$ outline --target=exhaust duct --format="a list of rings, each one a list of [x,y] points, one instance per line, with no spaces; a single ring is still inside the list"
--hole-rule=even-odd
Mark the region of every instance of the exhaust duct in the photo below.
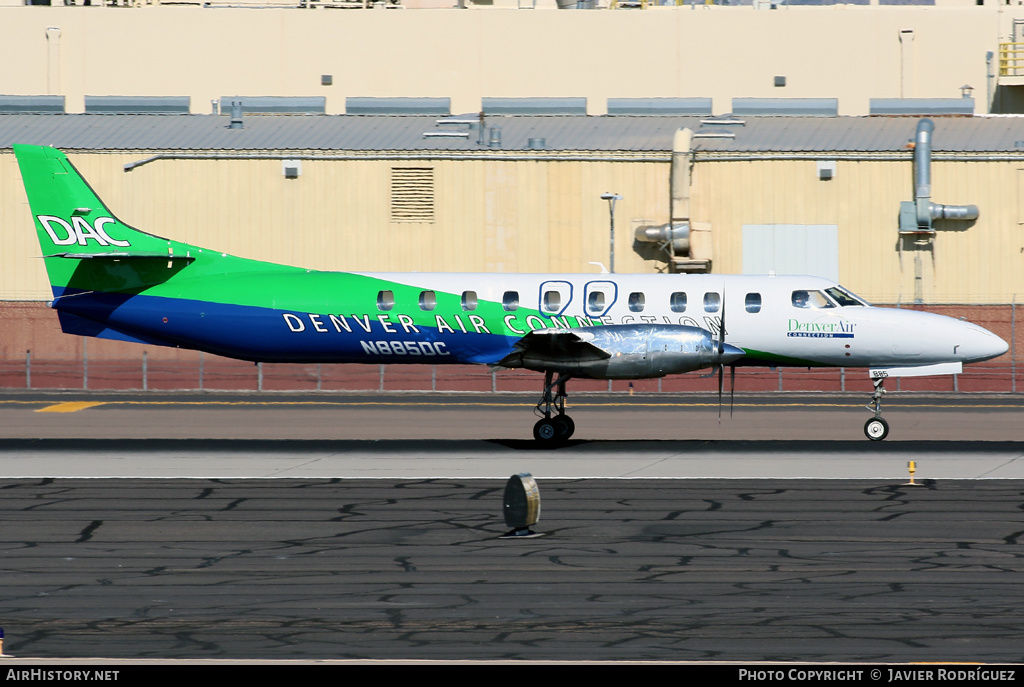
[[[900,233],[934,233],[933,220],[940,219],[966,221],[978,219],[979,211],[977,205],[944,205],[931,202],[931,171],[932,135],[934,131],[934,123],[929,119],[921,119],[918,124],[915,136],[914,149],[914,171],[915,201],[901,203],[900,224]]]

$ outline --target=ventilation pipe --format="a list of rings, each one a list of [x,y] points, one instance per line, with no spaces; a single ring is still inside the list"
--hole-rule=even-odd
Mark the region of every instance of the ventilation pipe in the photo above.
[[[230,129],[240,129],[244,128],[242,116],[242,101],[232,101],[231,106],[231,118],[229,126]]]
[[[636,227],[635,237],[638,242],[662,244],[669,254],[670,271],[675,272],[710,272],[711,255],[710,225],[703,223],[692,223],[690,219],[690,197],[693,131],[686,127],[675,131],[670,174],[670,222],[664,225]]]
[[[915,139],[914,155],[916,227],[918,231],[933,231],[933,219],[960,220],[973,220],[978,218],[979,212],[976,205],[943,205],[930,202],[931,194],[931,141],[934,125],[930,119],[921,119],[918,124]]]

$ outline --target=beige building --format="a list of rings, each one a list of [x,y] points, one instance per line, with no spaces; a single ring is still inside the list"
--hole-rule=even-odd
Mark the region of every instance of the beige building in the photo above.
[[[112,7],[95,0],[93,6],[10,7],[13,0],[0,0],[0,63],[19,66],[0,75],[0,95],[62,95],[68,112],[86,112],[86,96],[187,96],[192,113],[206,113],[225,96],[302,96],[323,98],[327,114],[344,114],[350,97],[450,97],[452,112],[478,112],[487,97],[585,97],[588,114],[604,114],[608,98],[711,97],[715,114],[729,112],[736,97],[836,98],[840,115],[870,114],[872,98],[960,98],[962,86],[972,86],[975,112],[1024,112],[1024,53],[1013,52],[1024,44],[1024,5],[992,0],[940,0],[937,6],[832,5],[823,7],[775,5],[761,0],[742,6],[642,4],[648,9],[556,10],[555,0],[465,0],[480,11],[449,8],[341,11],[324,8],[349,2],[309,2],[316,9],[296,10],[300,0],[261,0],[252,4],[289,3],[292,7],[253,9],[218,6],[246,4],[249,0],[227,0],[193,5]]]
[[[983,323],[1017,345],[1016,307],[941,306],[937,303],[1015,303],[1024,291],[1019,263],[1024,253],[1024,121],[1013,115],[1024,111],[1024,8],[1019,1],[938,0],[935,6],[834,5],[821,7],[681,5],[597,1],[597,11],[560,10],[555,0],[464,0],[468,10],[437,6],[442,0],[229,0],[169,6],[150,0],[36,7],[0,0],[0,60],[11,67],[0,74],[0,357],[0,385],[134,388],[276,388],[262,370],[189,352],[58,335],[56,320],[42,303],[50,296],[11,144],[30,143],[62,147],[119,217],[148,231],[245,256],[327,270],[588,272],[609,264],[610,193],[615,193],[615,271],[809,272],[834,277],[873,302],[924,304]],[[930,203],[978,208],[977,219],[936,219],[926,232],[915,226],[915,172],[910,142],[925,115],[934,121]],[[351,372],[280,366],[314,388],[364,388],[364,383],[327,378]],[[636,241],[637,229],[656,235],[671,221],[692,231],[673,256],[658,242]],[[397,388],[374,368],[366,388]],[[242,103],[241,128],[230,128],[233,101]],[[1000,388],[1016,390],[1015,377],[999,372]],[[766,388],[784,388],[781,372]]]
[[[657,244],[636,241],[636,228],[668,224],[671,215],[691,226],[691,248],[679,253],[721,273],[800,272],[834,277],[873,302],[1011,303],[1024,291],[1019,263],[1024,252],[1024,127],[1013,117],[934,117],[930,202],[951,206],[976,205],[977,219],[936,219],[929,233],[900,224],[903,204],[915,201],[914,161],[908,143],[914,139],[919,117],[845,117],[755,116],[739,119],[657,116],[497,116],[486,118],[483,137],[473,120],[415,116],[247,116],[241,130],[228,128],[229,116],[89,115],[0,115],[0,220],[6,248],[0,267],[0,300],[44,299],[49,295],[10,143],[51,143],[64,149],[117,215],[143,230],[239,255],[320,269],[404,271],[584,272],[609,264],[610,207],[600,196],[609,191],[623,197],[616,205],[615,266],[618,272],[670,271],[670,255]],[[676,170],[690,170],[687,206],[670,207],[674,135],[681,127],[695,131],[689,147],[676,152]]]
[[[47,290],[10,147],[16,141],[64,147],[116,212],[145,230],[248,256],[328,270],[587,271],[608,262],[609,205],[599,195],[616,192],[616,271],[667,271],[673,264],[656,243],[636,243],[634,230],[683,218],[693,227],[693,269],[739,272],[774,268],[754,259],[771,242],[801,241],[811,247],[800,262],[777,267],[832,275],[872,300],[887,302],[1012,302],[1023,289],[1017,276],[1024,208],[1024,124],[1014,116],[935,117],[934,201],[979,206],[978,220],[936,222],[933,236],[899,235],[901,204],[914,200],[913,166],[908,148],[918,117],[871,116],[1024,111],[1024,13],[1021,4],[942,1],[930,7],[843,5],[821,7],[684,5],[593,11],[558,10],[556,2],[469,2],[470,9],[397,7],[379,11],[333,11],[340,2],[246,9],[149,3],[27,7],[0,0],[0,60],[20,66],[0,74],[0,167],[0,226],[7,248],[0,259],[0,299],[46,299]],[[685,210],[670,207],[673,134],[683,126],[696,131],[687,159],[690,197]],[[410,219],[396,209],[396,187],[430,212]],[[228,129],[232,101],[243,101],[243,130]],[[281,173],[287,158],[302,168],[295,179]],[[486,114],[484,129],[440,119],[474,122],[480,110]],[[724,113],[734,113],[744,124],[719,125]],[[103,112],[173,112],[189,114],[80,114]]]

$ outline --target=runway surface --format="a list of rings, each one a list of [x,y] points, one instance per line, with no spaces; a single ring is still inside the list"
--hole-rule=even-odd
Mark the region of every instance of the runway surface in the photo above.
[[[537,450],[522,438],[532,399],[476,397],[362,397],[43,395],[0,396],[0,472],[3,574],[0,608],[6,653],[25,658],[426,659],[813,661],[1022,661],[1024,538],[1023,408],[1015,397],[898,398],[886,408],[893,432],[885,443],[862,439],[860,398],[754,398],[718,427],[716,399],[678,399],[574,398],[579,440],[557,450]],[[536,538],[504,540],[502,493],[508,475],[529,471],[538,478],[543,506]],[[908,486],[907,460],[917,462],[916,486]],[[64,403],[103,403],[75,408],[54,409]]]

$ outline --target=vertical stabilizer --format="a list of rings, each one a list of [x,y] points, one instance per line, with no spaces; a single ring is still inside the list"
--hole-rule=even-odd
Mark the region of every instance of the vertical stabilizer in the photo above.
[[[50,147],[14,145],[42,253],[50,281],[56,296],[68,286],[79,260],[73,259],[100,258],[151,257],[173,255],[176,243],[137,230],[118,220],[61,151]]]

